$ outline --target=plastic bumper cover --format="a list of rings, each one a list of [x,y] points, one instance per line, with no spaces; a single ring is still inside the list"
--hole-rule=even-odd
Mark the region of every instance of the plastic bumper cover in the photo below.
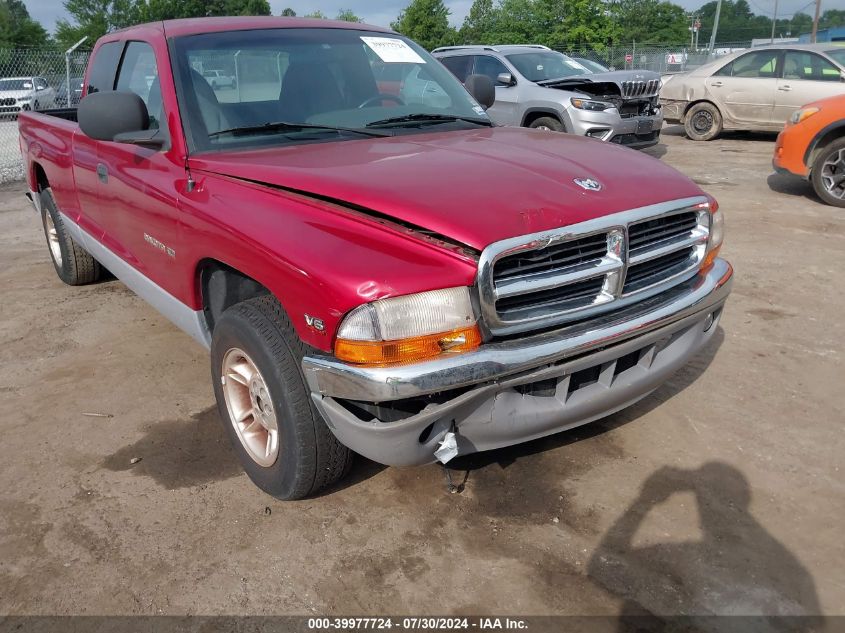
[[[727,262],[718,258],[710,269],[660,295],[587,322],[528,337],[487,344],[475,351],[405,366],[376,368],[349,366],[327,357],[305,357],[303,367],[315,405],[340,441],[365,457],[391,466],[430,463],[440,440],[451,428],[456,428],[460,454],[492,449],[534,439],[598,419],[636,402],[659,386],[711,338],[731,286],[732,270]],[[346,405],[346,401],[383,403],[429,395],[440,394],[418,412],[394,422],[385,422]]]

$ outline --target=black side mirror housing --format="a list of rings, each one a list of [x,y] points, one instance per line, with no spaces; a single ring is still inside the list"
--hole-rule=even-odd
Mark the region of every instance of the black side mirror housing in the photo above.
[[[474,74],[468,76],[464,84],[467,90],[485,110],[492,106],[495,101],[495,87],[491,79],[485,75]]]
[[[150,118],[144,101],[134,92],[122,92],[110,91],[90,93],[80,101],[77,113],[77,120],[83,133],[95,140],[135,144],[157,148],[163,147],[165,140],[164,135],[158,129],[150,129]]]

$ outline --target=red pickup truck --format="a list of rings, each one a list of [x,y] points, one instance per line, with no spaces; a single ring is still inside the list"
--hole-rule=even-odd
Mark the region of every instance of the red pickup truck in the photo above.
[[[40,213],[52,261],[61,280],[72,285],[95,282],[106,268],[210,351],[212,378],[221,417],[248,475],[260,488],[283,500],[304,497],[334,482],[348,470],[353,451],[384,464],[409,466],[514,444],[577,426],[624,408],[653,391],[712,337],[730,289],[732,268],[718,256],[724,225],[716,202],[689,179],[649,156],[591,139],[492,125],[484,109],[494,99],[490,79],[473,75],[462,85],[421,47],[392,31],[358,24],[283,18],[209,18],[142,25],[107,35],[95,44],[78,109],[22,113],[18,121],[31,199]],[[203,75],[212,69],[236,78],[234,85],[212,87]],[[383,75],[404,78],[380,85]]]

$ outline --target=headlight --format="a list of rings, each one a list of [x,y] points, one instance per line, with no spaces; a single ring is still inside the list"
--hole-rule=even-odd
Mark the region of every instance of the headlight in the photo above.
[[[718,256],[724,237],[724,217],[719,208],[718,202],[712,196],[708,205],[710,213],[710,227],[706,253],[701,268],[706,269],[710,267]]]
[[[807,108],[803,108],[796,111],[791,115],[790,120],[791,124],[797,124],[809,117],[820,111],[820,108],[816,107],[809,107]]]
[[[379,300],[353,309],[344,319],[339,327],[335,347],[335,354],[338,359],[356,364],[383,365],[417,361],[448,353],[458,353],[473,349],[481,345],[481,336],[475,320],[468,287],[456,287]]]
[[[575,108],[590,111],[603,111],[617,107],[612,103],[599,101],[579,98],[570,98],[571,103]]]

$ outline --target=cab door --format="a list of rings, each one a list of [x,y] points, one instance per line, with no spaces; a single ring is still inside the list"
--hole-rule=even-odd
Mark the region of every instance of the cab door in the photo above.
[[[177,280],[181,277],[173,273],[179,250],[178,198],[185,178],[184,155],[168,143],[161,150],[131,144],[100,141],[97,148],[97,171],[99,179],[99,223],[103,229],[103,244],[139,272],[172,294],[181,295]],[[127,41],[115,80],[115,90],[136,92],[146,104],[150,119],[149,127],[166,129],[168,138],[173,137],[168,128],[168,114],[173,113],[171,120],[175,126],[178,118],[173,111],[174,106],[164,107],[161,69],[167,61],[165,50],[156,52],[149,42],[142,41]],[[164,77],[171,79],[168,65]],[[170,80],[169,91],[174,91]]]
[[[519,126],[521,122],[518,112],[518,91],[515,84],[504,84],[498,81],[499,74],[505,73],[513,75],[512,71],[502,62],[495,57],[488,55],[476,55],[473,73],[489,77],[495,86],[495,102],[487,111],[488,115],[492,118],[494,122],[500,125]]]
[[[787,50],[784,55],[782,78],[778,79],[774,111],[774,124],[783,125],[793,112],[808,103],[833,96],[845,94],[845,85],[842,81],[842,71],[830,61],[813,52],[801,50]]]
[[[705,80],[706,92],[719,107],[724,117],[740,124],[748,124],[752,127],[771,127],[777,88],[781,51],[776,49],[767,49],[747,53],[735,59]]]

